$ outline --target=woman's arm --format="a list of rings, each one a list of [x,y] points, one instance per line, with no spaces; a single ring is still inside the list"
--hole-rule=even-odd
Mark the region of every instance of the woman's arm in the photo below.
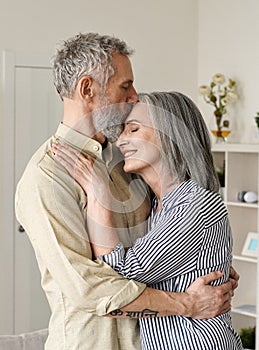
[[[61,145],[54,144],[52,148],[55,154],[55,158],[65,167],[68,172],[81,186],[87,195],[87,225],[89,238],[91,245],[93,254],[95,258],[101,255],[109,254],[116,246],[119,242],[117,234],[114,225],[113,217],[111,209],[111,202],[109,188],[109,180],[106,174],[102,173],[101,169],[98,167],[98,163],[93,161],[92,157],[83,156],[81,153],[66,145],[59,146]]]
[[[87,217],[87,226],[88,232],[93,254],[95,258],[101,255],[105,255],[111,253],[116,246],[119,242],[117,234],[115,228],[114,230],[113,218],[108,204],[105,205],[96,199],[95,195],[88,192]]]

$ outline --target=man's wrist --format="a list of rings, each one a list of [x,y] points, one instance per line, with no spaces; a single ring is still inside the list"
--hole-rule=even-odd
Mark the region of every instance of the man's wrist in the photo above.
[[[175,315],[188,317],[192,317],[192,313],[193,299],[192,295],[189,294],[185,292],[181,292],[175,293],[171,292],[170,294],[169,292],[169,314],[173,314]]]

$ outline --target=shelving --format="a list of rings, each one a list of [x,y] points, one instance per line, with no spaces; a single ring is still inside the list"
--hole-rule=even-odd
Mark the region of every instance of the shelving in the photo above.
[[[259,203],[246,203],[238,201],[237,193],[241,191],[251,191],[259,193],[259,145],[235,144],[222,143],[213,145],[212,150],[215,164],[218,170],[224,173],[225,190],[220,192],[224,194],[224,201],[227,207],[231,224],[233,236],[233,265],[240,275],[239,286],[235,293],[232,303],[232,315],[234,328],[238,329],[249,326],[256,326],[256,350],[259,350],[259,307],[256,306],[259,304],[259,275],[258,258],[242,255],[242,251],[245,243],[248,232],[259,232]]]
[[[256,306],[254,305],[247,304],[243,305],[235,307],[232,308],[232,312],[233,312],[247,316],[256,318]]]

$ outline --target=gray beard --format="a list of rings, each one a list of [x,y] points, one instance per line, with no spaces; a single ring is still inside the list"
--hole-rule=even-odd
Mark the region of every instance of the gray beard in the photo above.
[[[124,103],[112,104],[105,103],[107,104],[99,109],[92,112],[94,126],[97,131],[103,133],[111,142],[116,141],[123,130],[123,125],[125,120],[133,108],[133,104],[128,103]]]

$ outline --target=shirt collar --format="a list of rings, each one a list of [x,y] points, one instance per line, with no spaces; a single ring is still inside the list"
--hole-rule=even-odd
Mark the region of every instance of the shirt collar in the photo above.
[[[169,192],[163,197],[162,202],[162,206],[164,207],[178,204],[184,202],[192,197],[193,191],[197,186],[197,183],[193,180],[189,179],[181,183],[171,191]]]
[[[174,189],[170,192],[165,195],[162,201],[162,203],[166,204],[167,203],[171,201],[176,202],[181,198],[185,198],[190,195],[190,194],[197,185],[198,184],[194,181],[190,179],[181,183]]]
[[[72,146],[79,150],[84,154],[89,154],[96,158],[98,158],[102,159],[102,145],[97,141],[69,127],[62,123],[60,123],[56,132],[55,137],[58,140],[62,140],[66,142],[67,144]],[[107,147],[109,148],[105,151],[106,152],[110,153],[108,149],[111,147]],[[107,155],[104,157],[107,158]]]

